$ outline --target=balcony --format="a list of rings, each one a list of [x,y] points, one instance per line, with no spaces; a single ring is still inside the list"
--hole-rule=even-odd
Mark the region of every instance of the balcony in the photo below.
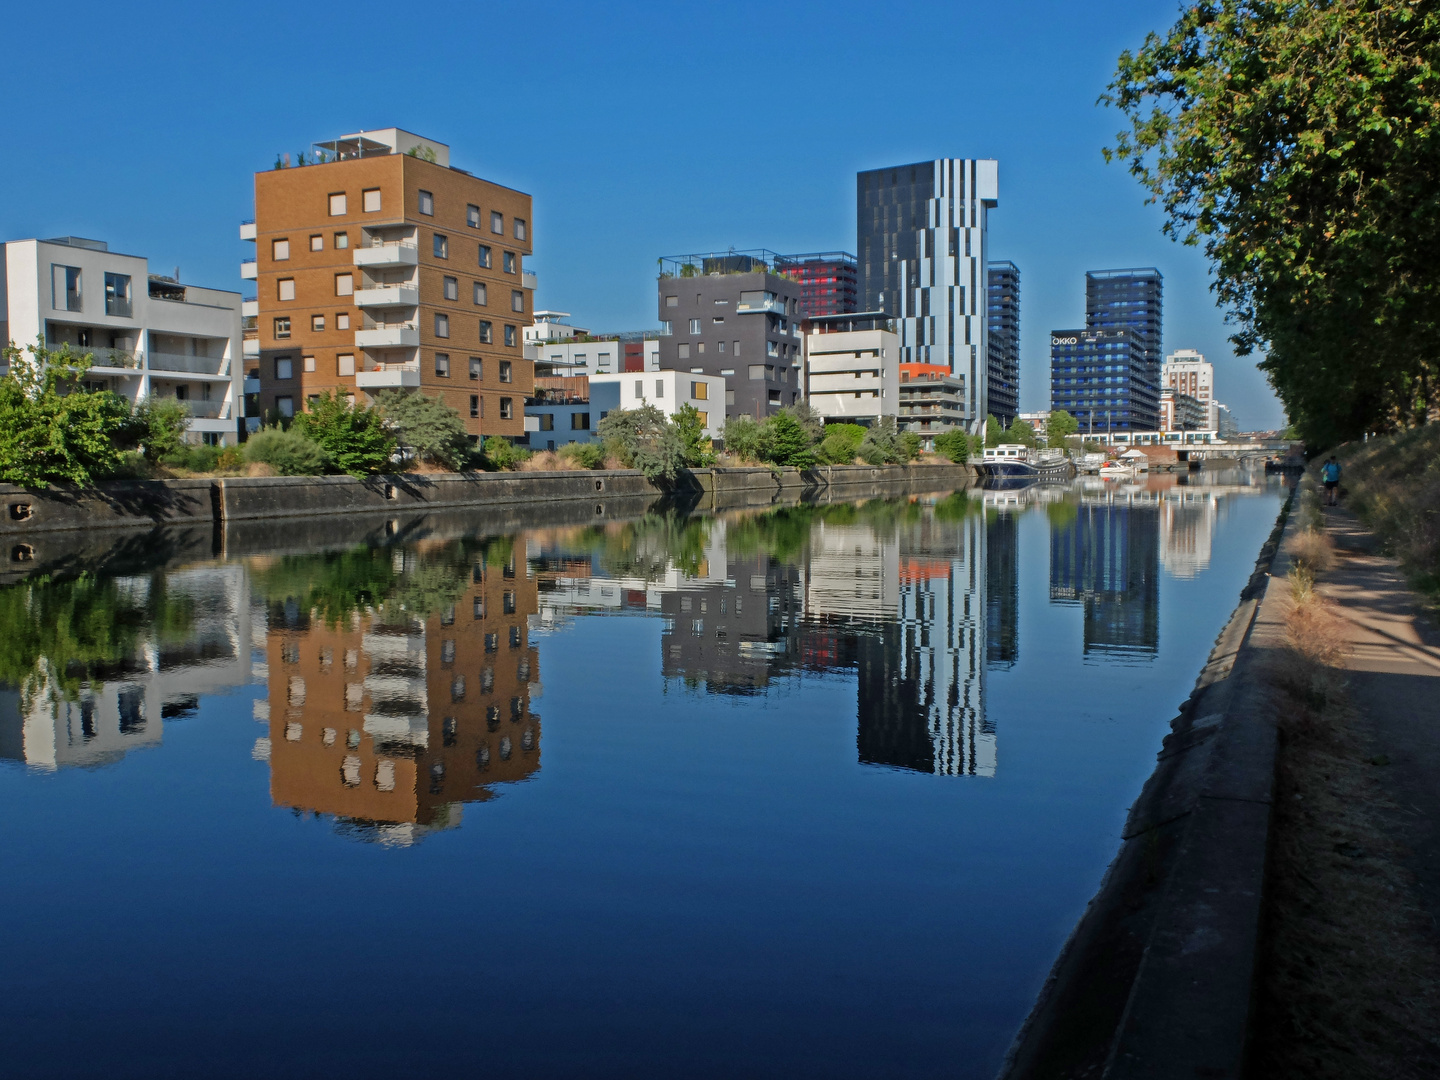
[[[420,384],[420,372],[418,364],[381,364],[372,369],[356,372],[356,388],[367,389],[400,388],[418,388]]]
[[[411,348],[419,346],[419,326],[413,322],[404,324],[380,325],[365,329],[357,330],[355,334],[355,343],[357,347],[370,349],[381,348]]]
[[[256,280],[258,277],[258,266],[255,259],[242,260],[240,276],[244,280]]]
[[[389,241],[372,243],[371,245],[355,248],[353,255],[354,266],[374,268],[418,266],[418,247],[412,242]]]
[[[261,387],[261,382],[259,378],[246,377],[242,386],[244,394],[249,395],[260,393]]]
[[[147,356],[147,366],[152,371],[185,373],[216,376],[224,374],[229,362],[224,358],[174,354],[152,351]]]
[[[230,412],[229,404],[223,400],[204,400],[182,399],[181,403],[187,408],[192,419],[228,419]]]
[[[131,370],[138,368],[138,361],[135,353],[127,350],[110,348],[94,348],[71,345],[71,353],[79,358],[88,354],[91,358],[90,364],[92,369]]]
[[[255,241],[257,238],[256,223],[253,221],[242,221],[239,227],[239,238],[243,241]]]
[[[259,312],[258,298],[243,299],[241,312],[243,317],[249,317],[258,318]]]
[[[537,274],[533,271],[522,271],[522,288],[534,291],[533,290],[537,289]]]
[[[411,283],[364,288],[356,291],[354,295],[354,302],[358,307],[368,308],[411,307],[418,305],[418,288]]]
[[[243,341],[243,356],[247,359],[257,359],[260,355],[260,344],[257,338],[248,338]]]

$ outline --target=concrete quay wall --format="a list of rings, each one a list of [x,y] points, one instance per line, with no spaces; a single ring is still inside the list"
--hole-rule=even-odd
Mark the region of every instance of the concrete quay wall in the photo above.
[[[720,468],[688,472],[674,490],[660,489],[636,470],[525,473],[407,474],[358,479],[347,476],[236,478],[115,482],[80,489],[62,484],[35,490],[0,484],[0,537],[10,540],[53,531],[170,524],[199,524],[360,513],[386,513],[553,502],[604,502],[676,495],[697,501],[704,508],[766,504],[822,491],[858,498],[900,486],[932,490],[964,486],[975,481],[975,469],[964,465],[906,465],[902,466],[837,466],[812,469]]]

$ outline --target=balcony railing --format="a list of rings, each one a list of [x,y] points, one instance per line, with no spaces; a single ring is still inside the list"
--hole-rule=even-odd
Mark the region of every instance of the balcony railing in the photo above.
[[[79,359],[88,355],[92,358],[90,362],[92,367],[134,369],[138,367],[137,355],[133,351],[113,348],[99,348],[70,344],[70,352]]]
[[[147,366],[153,370],[213,375],[223,375],[229,362],[223,358],[173,354],[151,351],[147,357]]]
[[[197,419],[228,419],[230,414],[229,404],[223,400],[213,401],[183,399],[182,404],[187,407],[191,417]]]

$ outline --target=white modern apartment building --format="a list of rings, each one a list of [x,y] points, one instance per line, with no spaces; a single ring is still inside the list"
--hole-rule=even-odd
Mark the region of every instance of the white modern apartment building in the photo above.
[[[241,296],[236,292],[195,287],[149,272],[146,258],[110,251],[106,242],[72,237],[6,242],[0,268],[0,340],[24,347],[42,338],[49,348],[69,344],[74,352],[94,354],[87,384],[112,390],[132,403],[153,396],[179,399],[190,409],[192,441],[224,445],[235,445],[243,415]]]
[[[724,377],[678,371],[648,371],[643,373],[630,373],[590,376],[590,387],[593,419],[596,425],[611,408],[635,409],[648,404],[657,407],[668,419],[687,404],[698,411],[707,438],[721,439],[725,420],[726,382]]]
[[[1219,412],[1224,408],[1215,401],[1214,368],[1198,351],[1191,349],[1181,349],[1167,356],[1162,369],[1162,389],[1168,389],[1195,399],[1200,405],[1205,415],[1201,425],[1204,429],[1217,430],[1221,427]]]
[[[526,358],[537,363],[537,375],[572,376],[619,373],[640,364],[640,371],[658,371],[660,367],[660,343],[657,337],[628,333],[623,336],[592,335],[589,330],[566,322],[571,313],[552,310],[537,310],[531,326],[522,329]]]
[[[898,416],[900,408],[899,381],[899,339],[892,319],[882,313],[819,316],[806,323],[803,395],[815,413],[828,421],[873,424],[883,416]]]

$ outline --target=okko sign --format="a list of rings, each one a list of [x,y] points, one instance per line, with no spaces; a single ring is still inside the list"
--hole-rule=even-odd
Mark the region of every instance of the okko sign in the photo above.
[[[1074,345],[1078,344],[1078,338],[1074,336],[1062,337],[1052,335],[1051,340],[1052,346],[1059,345]]]

